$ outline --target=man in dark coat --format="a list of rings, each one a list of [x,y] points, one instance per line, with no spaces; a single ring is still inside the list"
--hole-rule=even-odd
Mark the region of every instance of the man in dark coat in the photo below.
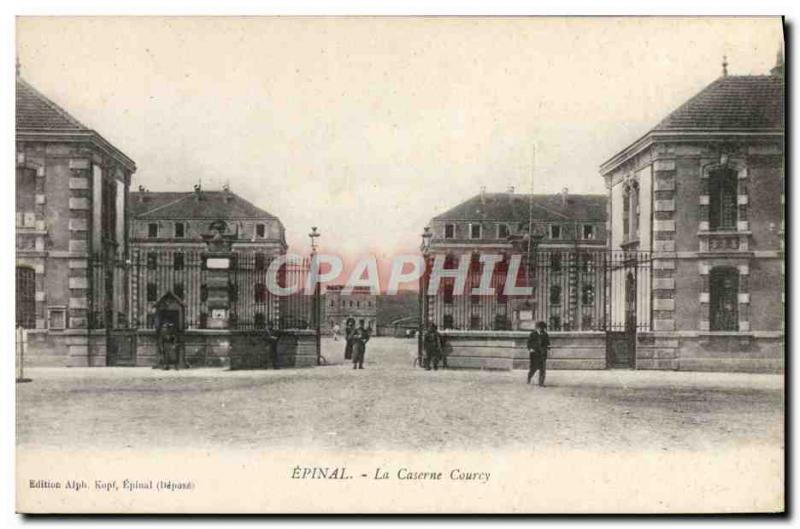
[[[364,358],[366,351],[366,344],[370,337],[369,331],[364,328],[363,320],[353,334],[353,369],[363,369]]]
[[[539,386],[544,386],[546,374],[546,361],[550,344],[548,335],[546,331],[546,326],[544,322],[540,321],[536,324],[536,328],[528,336],[527,348],[529,352],[530,364],[526,382],[530,384],[531,380],[536,372],[539,372],[538,382]]]
[[[278,364],[278,357],[277,348],[279,337],[279,333],[274,328],[274,324],[270,319],[266,324],[262,337],[266,347],[267,359],[271,368],[274,369],[279,369]],[[266,361],[264,366],[266,368]]]
[[[437,327],[433,322],[429,322],[423,341],[425,352],[425,369],[429,370],[433,367],[434,370],[438,370],[439,362],[442,357],[442,338],[438,331]]]
[[[344,333],[346,345],[345,348],[345,360],[352,360],[354,341],[354,336],[356,331],[355,322],[354,318],[348,318],[346,322],[345,331]]]

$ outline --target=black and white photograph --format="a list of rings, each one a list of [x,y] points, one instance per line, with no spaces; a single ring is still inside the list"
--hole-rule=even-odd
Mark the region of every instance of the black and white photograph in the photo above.
[[[780,16],[721,17],[337,16],[17,16],[15,23],[14,113],[15,295],[15,505],[18,513],[226,514],[777,514],[786,510],[786,323],[785,212],[787,52],[784,21]]]

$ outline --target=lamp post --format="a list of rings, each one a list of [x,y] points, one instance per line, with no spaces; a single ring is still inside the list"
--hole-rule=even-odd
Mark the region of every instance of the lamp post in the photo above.
[[[311,231],[308,235],[310,240],[311,248],[311,259],[309,273],[313,274],[312,278],[314,281],[314,296],[312,310],[313,310],[314,324],[316,331],[316,342],[317,366],[321,365],[321,305],[320,301],[321,291],[321,286],[318,280],[319,271],[316,257],[317,253],[317,246],[316,239],[320,237],[317,226],[312,226]]]
[[[419,326],[417,335],[418,347],[418,359],[422,359],[423,339],[423,333],[428,320],[427,307],[428,267],[428,259],[432,235],[430,227],[426,226],[422,234],[422,242],[420,249],[423,259],[423,269],[419,281],[419,291],[418,295],[419,311]]]

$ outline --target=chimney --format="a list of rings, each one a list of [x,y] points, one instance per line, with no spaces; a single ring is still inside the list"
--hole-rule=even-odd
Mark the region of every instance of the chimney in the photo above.
[[[568,187],[564,187],[561,192],[562,204],[563,207],[566,207],[569,193]]]
[[[139,195],[138,196],[138,202],[142,203],[146,201],[146,197],[145,195],[148,191],[143,185],[139,185],[138,188]]]
[[[722,74],[723,78],[728,76],[728,67],[727,56],[723,54],[722,70]]]
[[[194,199],[199,202],[201,199],[201,186],[199,183],[194,185]]]
[[[224,202],[228,203],[231,199],[230,187],[228,183],[227,183],[223,186],[224,198]]]
[[[482,204],[485,204],[486,198],[486,186],[481,186],[480,189],[480,199]]]
[[[509,187],[508,185],[507,192],[510,194],[514,194],[515,190],[515,187],[512,185],[510,185]]]

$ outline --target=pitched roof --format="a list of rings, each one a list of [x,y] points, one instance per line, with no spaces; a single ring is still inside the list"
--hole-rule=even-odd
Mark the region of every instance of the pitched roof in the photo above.
[[[259,208],[232,192],[203,190],[199,192],[200,201],[195,198],[196,192],[130,192],[129,207],[132,217],[139,219],[183,219],[187,220],[196,219],[278,219],[275,216]]]
[[[724,131],[761,130],[784,129],[784,81],[781,75],[761,75],[759,76],[724,76],[717,79],[662,120],[653,130],[658,131],[691,130]]]
[[[81,141],[90,141],[98,148],[108,153],[126,167],[133,172],[136,168],[135,162],[105,139],[98,133],[83,124],[61,107],[37,90],[21,77],[16,76],[15,106],[15,121],[17,137],[33,137],[37,139],[53,135],[57,136],[59,140],[67,139]]]
[[[435,217],[434,220],[482,220],[520,222],[529,220],[530,195],[510,193],[483,193],[470,198],[453,208]],[[533,197],[533,214],[534,220],[547,221],[582,220],[605,221],[607,197],[603,195],[579,194],[568,194],[565,202],[562,194],[546,195],[536,193]]]
[[[65,110],[49,99],[24,80],[17,76],[16,83],[16,130],[40,130],[74,132],[90,132],[91,130],[72,116]]]

